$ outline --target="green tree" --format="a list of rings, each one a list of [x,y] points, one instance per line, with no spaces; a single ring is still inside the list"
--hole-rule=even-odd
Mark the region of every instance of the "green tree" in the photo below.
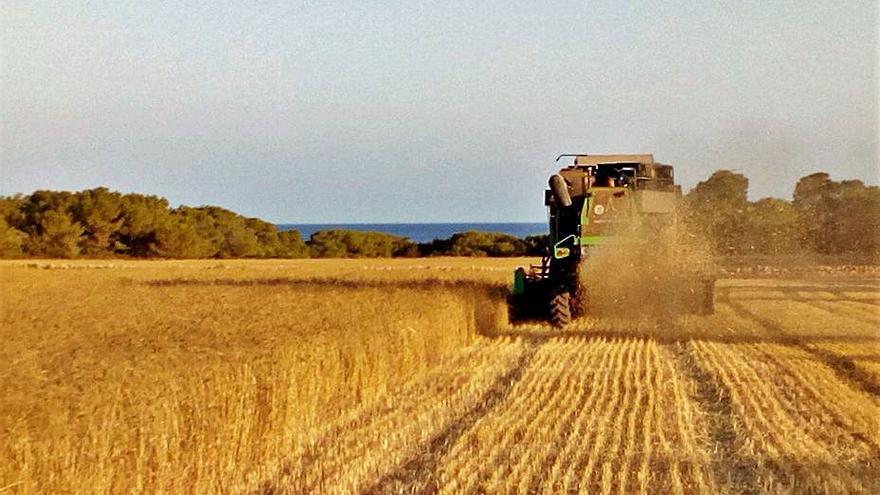
[[[277,256],[280,248],[280,241],[278,229],[275,225],[256,218],[244,218],[244,227],[254,235],[258,246],[258,256],[263,257],[273,257]]]
[[[212,246],[210,257],[228,258],[249,257],[260,256],[261,248],[255,232],[248,228],[245,218],[233,212],[217,207],[207,206],[195,208],[182,207],[175,211],[175,215],[185,217],[196,230],[199,236],[209,242]]]
[[[21,210],[21,206],[24,200],[22,196],[15,196],[13,197],[0,197],[0,258],[17,258],[24,255],[24,244],[28,237],[26,233],[20,229],[26,226],[24,215]]]
[[[791,203],[777,198],[764,198],[750,205],[747,210],[747,216],[748,220],[743,238],[750,253],[772,255],[795,254],[802,250],[799,233],[799,219],[797,211]]]
[[[793,195],[793,204],[798,214],[799,234],[810,251],[822,253],[828,253],[834,250],[829,240],[829,227],[832,223],[836,205],[835,194],[836,186],[827,173],[817,172],[804,177],[797,182]]]
[[[52,258],[76,258],[80,252],[79,241],[84,230],[81,225],[73,221],[67,213],[59,211],[49,210],[42,215],[38,227],[39,235],[30,237],[29,252],[36,255]]]
[[[812,251],[825,254],[857,254],[876,255],[880,254],[880,189],[876,186],[866,186],[859,180],[833,181],[827,173],[818,172],[802,178],[798,181],[794,193],[793,204],[798,214],[800,234]]]
[[[283,258],[305,258],[309,256],[309,249],[305,242],[303,241],[299,231],[293,230],[279,232],[277,236],[277,242],[275,251],[272,256]]]
[[[205,207],[206,211],[214,220],[215,229],[220,233],[221,239],[218,256],[225,258],[255,257],[261,254],[260,243],[254,230],[248,228],[245,218],[231,211],[216,207]]]
[[[313,257],[389,257],[411,251],[412,242],[405,238],[384,233],[341,230],[327,230],[316,232],[312,235],[308,244]]]
[[[23,245],[27,237],[25,233],[9,225],[4,217],[0,217],[0,258],[17,258],[23,256]]]
[[[880,255],[880,189],[876,186],[867,187],[860,181],[856,180],[842,181],[837,184],[836,198],[833,215],[833,222],[827,225],[829,234],[832,252],[846,254]]]
[[[0,218],[4,219],[10,226],[22,231],[26,228],[27,222],[23,209],[23,205],[26,200],[24,196],[20,195],[9,197],[0,197]]]
[[[84,234],[80,242],[83,254],[90,256],[105,256],[113,253],[118,232],[124,221],[122,213],[122,194],[111,192],[106,188],[102,187],[77,193],[77,202],[73,205],[71,212],[74,220],[83,226]]]
[[[123,197],[120,213],[122,222],[117,231],[116,237],[118,241],[114,248],[117,252],[140,257],[156,255],[157,232],[162,229],[170,228],[173,221],[167,200],[156,196],[147,196],[139,194],[128,194]]]
[[[64,191],[37,191],[23,199],[19,205],[18,212],[21,224],[20,230],[27,234],[24,244],[24,249],[27,254],[37,256],[67,258],[76,257],[79,253],[78,242],[83,231],[81,226],[70,218],[69,211],[76,205],[76,196],[72,193]]]
[[[192,221],[184,216],[175,215],[172,220],[158,229],[155,233],[155,241],[151,249],[157,256],[176,259],[195,259],[213,257],[217,252],[217,247],[209,240],[200,235]]]
[[[527,253],[528,245],[525,241],[507,234],[471,231],[453,234],[449,239],[436,240],[428,244],[422,245],[422,253],[428,255],[498,257],[523,256]]]

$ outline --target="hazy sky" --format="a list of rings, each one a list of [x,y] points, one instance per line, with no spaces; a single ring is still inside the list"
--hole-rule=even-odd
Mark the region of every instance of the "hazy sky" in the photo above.
[[[0,75],[0,194],[100,186],[165,196],[174,204],[214,204],[277,222],[494,221],[542,221],[542,192],[559,152],[653,152],[658,160],[673,164],[685,190],[719,167],[738,170],[750,177],[752,197],[789,197],[796,178],[819,169],[836,177],[878,182],[878,9],[876,1],[600,2],[293,2],[9,1],[1,2],[2,52]]]

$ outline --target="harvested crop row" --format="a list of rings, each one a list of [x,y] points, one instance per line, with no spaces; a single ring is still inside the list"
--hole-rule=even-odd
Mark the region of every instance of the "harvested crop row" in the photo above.
[[[727,302],[738,314],[763,326],[769,340],[784,340],[788,342],[798,342],[799,347],[810,352],[837,372],[839,376],[864,391],[880,397],[880,354],[877,350],[880,345],[880,334],[877,330],[880,319],[865,311],[863,303],[844,301],[823,301],[812,299],[808,300],[765,301],[759,300],[742,301],[732,300]]]
[[[852,300],[857,300],[864,303],[876,305],[880,304],[880,290],[870,291],[849,291],[845,290],[840,292],[840,295],[845,298]]]
[[[880,388],[880,338],[876,341],[870,342],[839,342],[832,340],[818,342],[813,344],[817,348],[823,351],[836,355],[844,357],[851,362],[856,369],[856,372],[860,372]]]
[[[351,493],[363,490],[373,482],[376,474],[389,472],[413,455],[438,432],[473,405],[497,383],[498,378],[515,366],[527,350],[522,342],[509,340],[497,342],[480,341],[454,359],[449,361],[390,395],[355,409],[316,434],[310,445],[301,450],[283,470],[284,474],[269,485],[274,492],[320,493]]]
[[[726,344],[695,342],[693,346],[700,364],[729,396],[732,404],[733,422],[737,430],[736,444],[739,454],[755,466],[759,485],[771,491],[786,491],[815,493],[877,493],[880,487],[878,442],[880,438],[880,404],[877,400],[842,383],[831,369],[801,349],[773,344]]]
[[[701,422],[669,357],[652,341],[629,339],[555,339],[541,347],[541,352],[506,401],[458,441],[449,452],[442,469],[442,493],[713,493],[715,485],[708,471],[709,462],[698,432]]]
[[[817,306],[808,302],[783,299],[779,300],[745,299],[737,298],[729,302],[732,307],[742,313],[756,317],[767,326],[771,337],[777,336],[781,332],[790,337],[834,337],[842,340],[851,339],[873,340],[880,338],[877,329],[877,323],[856,316],[848,312],[848,308],[835,302],[831,309]]]
[[[505,403],[486,417],[472,430],[468,432],[452,447],[442,469],[441,482],[445,483],[443,493],[471,493],[476,491],[505,492],[515,488],[520,481],[513,473],[526,474],[535,467],[532,463],[548,452],[529,447],[552,442],[556,435],[555,429],[564,421],[560,413],[566,403],[573,404],[577,402],[581,391],[587,388],[578,380],[582,375],[577,370],[591,370],[601,355],[601,346],[582,341],[580,345],[567,342],[556,341],[546,344]]]
[[[808,299],[807,302],[812,305],[838,315],[842,315],[872,323],[876,325],[880,325],[880,306],[873,305],[857,301],[835,300],[826,300]]]

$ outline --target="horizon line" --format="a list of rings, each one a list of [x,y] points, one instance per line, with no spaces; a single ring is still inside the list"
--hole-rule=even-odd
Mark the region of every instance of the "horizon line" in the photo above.
[[[372,222],[272,222],[276,225],[415,225],[439,225],[462,224],[540,224],[546,223],[546,219],[539,221],[452,221],[442,222],[438,221],[422,222],[406,222],[400,221]]]

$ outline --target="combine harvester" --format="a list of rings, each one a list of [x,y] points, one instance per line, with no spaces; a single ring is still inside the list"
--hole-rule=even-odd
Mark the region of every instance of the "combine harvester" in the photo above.
[[[549,209],[549,248],[540,265],[515,271],[511,308],[512,319],[549,319],[555,327],[564,327],[574,318],[593,310],[591,301],[600,297],[594,290],[603,290],[604,283],[598,283],[589,276],[605,259],[620,266],[610,270],[600,270],[602,276],[623,280],[624,275],[638,281],[639,287],[625,288],[614,296],[615,312],[621,315],[634,314],[647,307],[662,308],[663,312],[708,314],[714,311],[714,277],[704,264],[696,263],[677,251],[677,246],[663,246],[664,234],[676,226],[675,213],[682,191],[674,182],[673,166],[655,163],[652,154],[637,155],[559,155],[557,162],[564,157],[574,157],[573,163],[549,178],[549,189],[545,191],[545,204]]]

